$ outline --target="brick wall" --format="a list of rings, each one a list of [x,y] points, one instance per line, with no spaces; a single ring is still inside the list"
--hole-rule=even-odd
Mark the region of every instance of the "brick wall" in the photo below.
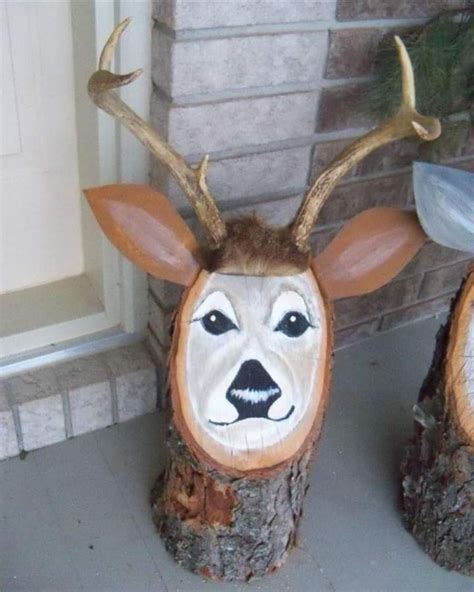
[[[460,2],[429,0],[304,0],[298,1],[268,0],[260,3],[253,0],[156,0],[154,4],[152,117],[154,125],[190,162],[197,163],[204,153],[210,153],[209,184],[226,216],[256,211],[272,222],[282,225],[291,219],[309,183],[348,142],[365,132],[374,123],[361,107],[372,75],[371,68],[378,43],[385,32],[423,23],[441,9],[459,6]],[[410,139],[387,147],[366,159],[340,183],[325,207],[312,236],[315,251],[324,247],[345,221],[366,208],[382,205],[412,207],[411,161],[417,158],[468,168],[474,165],[474,134],[464,122],[448,123],[449,133],[429,147]],[[429,243],[394,281],[371,295],[337,302],[337,344],[345,344],[445,310],[466,268],[467,255]],[[157,356],[162,358],[167,347],[170,318],[181,290],[154,279],[150,280],[150,341]],[[152,183],[170,196],[195,229],[192,213],[183,194],[156,163],[152,163]]]

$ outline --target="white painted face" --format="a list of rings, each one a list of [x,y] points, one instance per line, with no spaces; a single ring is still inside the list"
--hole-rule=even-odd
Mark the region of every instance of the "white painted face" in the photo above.
[[[465,368],[464,369],[464,378],[466,386],[467,396],[470,413],[474,414],[474,298],[470,305],[470,315],[466,340],[464,347]]]
[[[261,455],[267,458],[266,463],[282,454],[281,447],[296,448],[300,437],[304,438],[313,422],[322,390],[321,365],[326,359],[326,316],[321,294],[310,271],[295,276],[257,277],[203,273],[196,283],[181,316],[178,358],[184,366],[180,375],[181,405],[185,411],[186,421],[199,445],[221,462],[227,456],[233,459],[244,459],[244,463],[261,463]],[[270,450],[279,450],[273,456]]]

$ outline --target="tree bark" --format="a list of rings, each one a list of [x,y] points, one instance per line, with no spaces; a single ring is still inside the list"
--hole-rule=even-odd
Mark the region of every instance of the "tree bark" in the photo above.
[[[312,446],[299,458],[271,478],[233,478],[205,468],[193,456],[176,430],[171,425],[168,437],[169,463],[166,471],[158,480],[152,493],[154,519],[167,549],[179,564],[192,571],[210,578],[231,581],[248,581],[274,571],[284,563],[294,544],[304,498],[308,485],[309,468]]]
[[[451,372],[457,351],[460,336],[466,336],[466,319],[465,315],[472,314],[474,290],[474,273],[472,270],[453,302],[448,322],[438,333],[435,352],[431,367],[422,387],[418,403],[414,408],[415,422],[415,435],[405,450],[401,468],[403,477],[402,489],[404,517],[408,528],[426,552],[441,566],[469,575],[474,575],[474,447],[471,439],[473,415],[466,413],[460,414],[459,410],[464,403],[461,399],[466,396],[466,378],[453,380]]]

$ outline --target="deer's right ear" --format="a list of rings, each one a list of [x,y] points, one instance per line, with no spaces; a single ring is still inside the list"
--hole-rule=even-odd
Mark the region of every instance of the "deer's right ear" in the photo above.
[[[416,254],[427,238],[418,221],[416,214],[391,208],[378,207],[370,209],[356,216],[344,226],[324,251],[312,261],[312,265],[328,296],[333,300],[370,293],[386,284],[398,274]]]
[[[156,277],[187,286],[191,284],[201,268],[198,244],[190,229],[166,197],[160,193],[144,185],[118,184],[87,189],[84,192],[94,214],[106,236],[119,250],[126,257],[144,271]]]

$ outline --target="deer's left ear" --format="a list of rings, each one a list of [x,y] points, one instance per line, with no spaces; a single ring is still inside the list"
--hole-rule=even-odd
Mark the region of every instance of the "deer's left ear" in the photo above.
[[[399,273],[416,254],[427,238],[418,221],[416,214],[389,208],[373,208],[358,215],[345,225],[324,251],[312,261],[312,267],[330,299],[337,299],[369,293],[383,286]]]
[[[93,188],[84,191],[93,212],[102,229],[110,241],[129,259],[144,271],[156,277],[187,286],[192,283],[200,268],[199,248],[194,236],[185,222],[165,196],[144,185],[120,184]]]

